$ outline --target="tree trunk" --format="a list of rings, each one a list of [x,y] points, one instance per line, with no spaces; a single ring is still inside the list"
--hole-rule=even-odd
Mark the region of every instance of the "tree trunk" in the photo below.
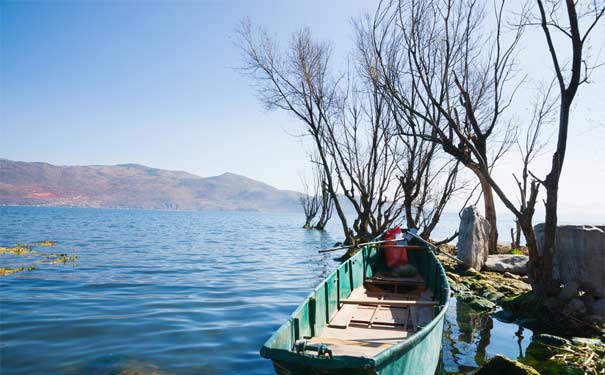
[[[349,228],[346,216],[338,198],[334,185],[330,168],[330,164],[327,160],[322,143],[321,136],[317,130],[313,130],[312,134],[316,144],[326,176],[326,183],[328,191],[331,196],[338,216],[340,220],[345,238],[344,245],[350,245],[354,244],[355,239]]]
[[[542,250],[541,255],[542,259],[540,280],[535,280],[540,283],[541,295],[547,295],[556,290],[556,286],[552,276],[552,267],[555,248],[556,231],[558,222],[557,210],[559,181],[565,154],[567,133],[570,111],[570,104],[563,97],[560,112],[560,122],[559,127],[560,131],[557,149],[553,155],[551,169],[543,184],[546,190],[545,215],[544,230],[542,242]]]
[[[488,240],[488,244],[489,254],[493,254],[497,253],[497,242],[498,238],[497,219],[493,190],[487,179],[482,177],[481,175],[477,174],[481,184],[482,192],[484,199],[484,203],[485,217],[490,225],[490,231]]]
[[[305,223],[303,226],[304,229],[311,229],[312,227],[311,222],[312,218],[308,216],[307,217]]]
[[[413,202],[411,199],[407,198],[408,194],[406,192],[406,197],[404,200],[404,206],[406,222],[408,228],[414,228],[416,227],[416,223],[413,216],[413,208],[412,206]]]
[[[528,269],[528,273],[532,286],[532,290],[535,294],[542,295],[544,294],[544,285],[542,281],[544,277],[544,257],[538,252],[538,245],[533,226],[531,217],[522,217],[517,220],[526,239],[526,244],[528,249],[530,262]]]

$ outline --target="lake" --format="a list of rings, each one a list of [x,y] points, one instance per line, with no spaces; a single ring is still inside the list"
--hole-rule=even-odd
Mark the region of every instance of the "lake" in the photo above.
[[[333,220],[327,232],[303,230],[301,214],[273,214],[249,212],[188,212],[18,207],[0,207],[0,247],[45,240],[57,240],[57,246],[36,250],[77,254],[76,264],[36,264],[36,269],[0,278],[0,369],[3,375],[42,373],[55,374],[233,374],[272,374],[271,362],[259,357],[259,348],[319,281],[338,265],[331,255],[319,255],[317,249],[330,246],[340,239],[337,223]],[[514,333],[519,327],[496,322],[484,314],[474,319],[481,326],[458,324],[461,308],[453,303],[448,314],[444,351],[445,370],[452,372],[475,368],[485,356],[501,352],[513,357],[527,346],[528,338],[518,341]],[[37,259],[2,256],[3,267],[33,264]],[[445,234],[457,226],[457,217],[446,217],[438,232]]]

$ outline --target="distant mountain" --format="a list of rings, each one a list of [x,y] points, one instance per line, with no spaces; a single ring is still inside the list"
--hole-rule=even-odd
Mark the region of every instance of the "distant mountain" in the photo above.
[[[230,173],[226,173],[219,176],[203,178],[186,172],[157,169],[135,164],[126,164],[111,166],[59,166],[38,162],[23,162],[0,159],[0,205],[31,205],[110,208],[163,209],[196,210],[235,210],[286,211],[299,210],[298,198],[300,193],[275,188],[267,184],[242,176]]]

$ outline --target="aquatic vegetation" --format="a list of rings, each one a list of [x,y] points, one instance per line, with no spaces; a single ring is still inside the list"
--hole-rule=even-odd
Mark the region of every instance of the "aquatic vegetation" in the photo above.
[[[121,370],[117,375],[172,375],[172,373],[169,373],[162,370],[156,365],[151,363],[140,361],[135,360],[131,360],[124,364],[123,368]]]
[[[54,258],[48,263],[51,264],[56,264],[61,263],[65,264],[68,262],[74,262],[75,264],[75,260],[79,257],[75,256],[70,256],[66,254],[55,254],[48,257],[49,258]]]
[[[37,246],[52,247],[56,245],[56,241],[48,240],[43,240],[45,241],[40,241],[32,243],[32,245]]]
[[[556,336],[546,335],[537,335],[527,349],[526,356],[520,361],[537,369],[542,374],[549,375],[601,374],[605,373],[605,345],[598,340],[582,339],[580,338],[568,340]]]
[[[0,247],[0,255],[8,255],[26,258],[34,258],[36,264],[65,264],[68,262],[74,262],[79,258],[75,255],[69,255],[65,253],[40,253],[32,249],[37,246],[44,247],[54,247],[57,241],[45,240],[43,241],[36,242],[29,244],[24,244],[18,243],[13,247]],[[15,267],[4,267],[0,268],[0,276],[6,276],[25,271],[31,271],[37,269],[36,265],[31,264]]]
[[[0,276],[5,276],[13,274],[19,272],[23,271],[24,269],[23,267],[17,268],[8,268],[0,267]]]
[[[18,244],[14,247],[0,247],[0,254],[1,254],[24,255],[32,253],[32,251],[31,246],[29,246],[21,244]]]

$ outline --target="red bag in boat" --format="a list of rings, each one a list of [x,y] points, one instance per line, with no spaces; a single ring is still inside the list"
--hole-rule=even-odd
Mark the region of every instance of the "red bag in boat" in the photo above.
[[[398,226],[394,228],[389,230],[385,234],[384,240],[401,239],[401,241],[386,242],[383,246],[385,253],[387,267],[392,268],[407,264],[408,262],[407,249],[399,247],[396,247],[405,244],[403,233],[400,227]]]

